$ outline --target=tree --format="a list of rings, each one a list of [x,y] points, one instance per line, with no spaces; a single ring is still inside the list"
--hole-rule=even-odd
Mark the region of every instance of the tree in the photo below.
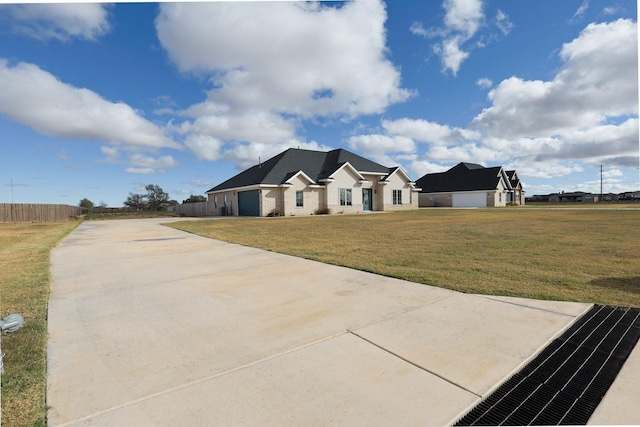
[[[129,193],[129,195],[127,199],[124,203],[125,206],[133,208],[137,210],[143,210],[147,208],[147,203],[145,199],[145,196],[140,194],[135,194]]]
[[[190,203],[205,202],[207,201],[206,197],[199,195],[193,195],[193,194],[187,199],[183,200],[183,204]]]
[[[93,202],[86,198],[85,198],[80,201],[78,206],[82,208],[86,208],[89,209],[93,207],[94,206]]]
[[[169,203],[169,194],[163,191],[163,190],[159,185],[150,184],[145,187],[146,191],[147,189],[146,199],[149,210],[158,210],[165,204]]]

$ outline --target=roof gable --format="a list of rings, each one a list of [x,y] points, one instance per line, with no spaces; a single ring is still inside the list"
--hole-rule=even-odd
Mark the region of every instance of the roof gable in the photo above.
[[[404,169],[398,166],[397,167],[389,168],[389,172],[387,176],[384,177],[383,181],[388,181],[390,177],[394,175],[395,174],[397,174],[401,176],[405,179],[408,184],[415,184],[404,170]]]
[[[335,174],[340,171],[344,169],[348,169],[352,171],[358,178],[360,180],[365,180],[365,179],[362,175],[351,163],[347,162],[340,164],[337,169],[331,173],[332,174],[326,178],[329,179],[333,179]]]

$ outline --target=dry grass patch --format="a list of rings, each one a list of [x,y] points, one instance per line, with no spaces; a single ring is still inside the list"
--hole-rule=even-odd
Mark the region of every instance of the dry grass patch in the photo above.
[[[640,248],[640,212],[614,209],[600,210],[552,210],[508,208],[480,210],[421,210],[386,214],[281,218],[243,218],[173,223],[169,226],[212,238],[348,267],[464,292],[546,299],[640,306],[640,264],[636,261]]]
[[[73,230],[81,222],[70,221],[60,223],[0,224],[0,317],[13,313],[21,313],[25,320],[24,327],[15,333],[2,336],[2,351],[7,354],[4,359],[5,372],[2,376],[2,425],[7,426],[24,426],[45,425],[46,413],[45,401],[46,383],[47,307],[49,293],[50,273],[50,251],[59,241]]]

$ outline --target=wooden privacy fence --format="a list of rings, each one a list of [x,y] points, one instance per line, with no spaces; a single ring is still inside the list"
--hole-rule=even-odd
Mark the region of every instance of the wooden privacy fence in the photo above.
[[[0,204],[0,222],[42,222],[65,221],[72,217],[78,216],[84,213],[82,208],[75,206],[56,204],[6,204]]]
[[[180,204],[176,206],[176,213],[179,215],[194,217],[209,216],[208,211],[207,202],[198,202],[194,203],[188,203]]]

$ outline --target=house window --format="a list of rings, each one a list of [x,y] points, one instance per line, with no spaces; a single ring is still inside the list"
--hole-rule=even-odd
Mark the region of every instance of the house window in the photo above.
[[[217,195],[214,195],[214,208],[217,208],[218,199]]]
[[[340,201],[340,205],[343,206],[352,206],[352,189],[348,188],[349,189],[341,188],[339,189]]]
[[[296,191],[296,207],[303,207],[303,191]]]
[[[224,194],[224,205],[226,208],[227,204],[227,194]]]
[[[393,204],[396,205],[401,205],[402,203],[402,190],[393,190]]]

